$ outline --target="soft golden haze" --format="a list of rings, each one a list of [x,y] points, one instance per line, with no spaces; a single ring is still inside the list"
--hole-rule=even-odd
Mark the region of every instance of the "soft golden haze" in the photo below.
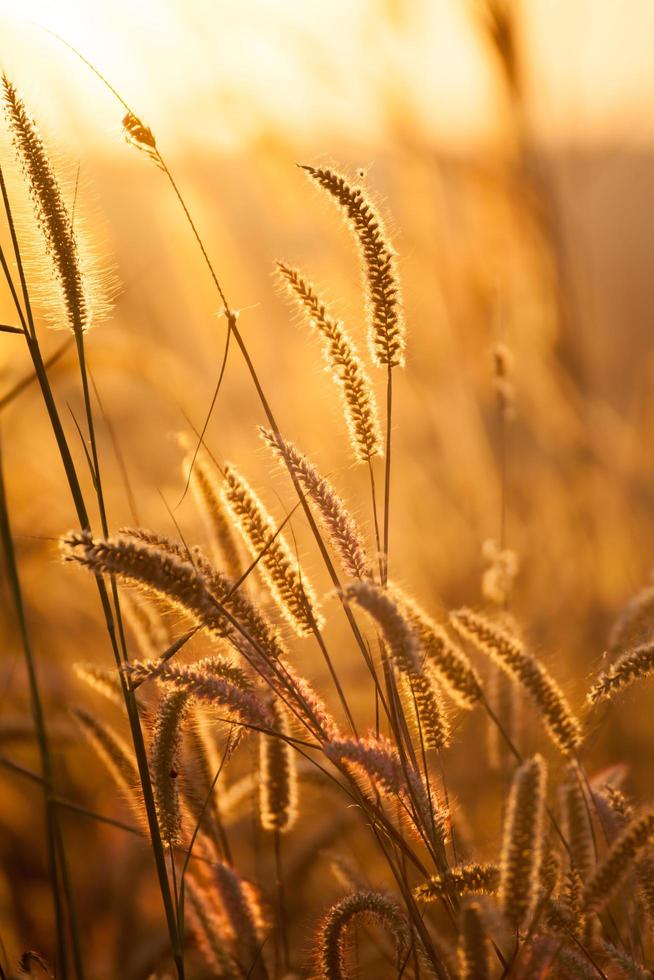
[[[23,0],[0,10],[0,653],[0,977],[69,980],[569,980],[646,980],[654,976],[653,573],[654,306],[651,4],[541,0],[254,0],[57,3]]]

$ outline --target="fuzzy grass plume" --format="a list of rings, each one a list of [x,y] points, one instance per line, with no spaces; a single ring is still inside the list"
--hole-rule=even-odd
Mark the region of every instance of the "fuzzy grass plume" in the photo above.
[[[419,640],[421,648],[436,673],[439,682],[459,707],[470,709],[480,699],[482,692],[479,678],[466,653],[450,639],[446,631],[429,616],[412,597],[408,595],[395,584],[391,584],[391,592],[396,597]]]
[[[259,738],[260,752],[260,761],[259,800],[261,824],[264,829],[286,833],[293,827],[297,818],[297,769],[295,752],[285,739],[274,734],[261,734]],[[271,704],[270,709],[274,719],[273,730],[283,736],[289,733],[286,711],[278,701],[274,700]]]
[[[189,473],[190,487],[210,538],[214,560],[229,579],[238,580],[243,570],[242,563],[236,538],[221,496],[221,484],[206,452],[202,447],[196,453],[186,433],[180,433],[179,442],[186,453],[183,463],[183,473],[186,478]]]
[[[635,862],[646,848],[654,843],[654,809],[649,809],[635,816],[624,828],[596,869],[593,875],[587,883],[583,895],[585,909],[589,912],[599,912],[604,907],[632,869]]]
[[[381,892],[364,890],[346,896],[333,905],[327,913],[320,928],[317,940],[317,964],[321,980],[347,980],[349,975],[346,964],[346,941],[348,932],[357,919],[368,920],[378,925],[393,935],[396,947],[396,965],[398,969],[402,967],[408,955],[408,931],[406,923],[396,903]]]
[[[320,475],[316,467],[291,443],[261,426],[259,430],[263,440],[284,468],[288,468],[296,477],[316,508],[321,524],[326,531],[347,575],[354,578],[362,579],[368,576],[370,564],[366,552],[362,534],[357,523],[329,481]]]
[[[19,156],[47,253],[52,263],[52,269],[59,288],[68,328],[78,337],[89,328],[98,309],[100,291],[81,254],[81,238],[74,229],[71,215],[65,203],[61,187],[38,129],[11,81],[4,74],[3,81],[5,111],[16,150]],[[62,325],[53,320],[55,326]]]
[[[371,581],[367,580],[352,583],[345,591],[345,598],[356,603],[372,618],[381,630],[390,653],[391,659],[400,671],[408,675],[419,674],[421,667],[421,653],[418,638],[404,614],[400,605],[390,592]]]
[[[325,343],[324,350],[327,363],[332,374],[342,391],[345,416],[351,442],[357,461],[368,463],[373,457],[382,453],[382,438],[373,386],[352,341],[341,323],[332,317],[310,283],[302,277],[299,271],[279,262],[277,267],[292,296],[299,302],[313,327],[319,332]]]
[[[500,876],[499,866],[494,864],[486,864],[472,863],[470,864],[451,867],[441,874],[433,876],[427,881],[417,886],[414,892],[416,899],[425,902],[433,902],[450,895],[463,895],[471,893],[484,893],[491,894],[495,892],[499,886]]]
[[[153,786],[162,838],[171,846],[181,841],[182,819],[178,787],[181,752],[182,726],[189,710],[189,693],[185,690],[173,690],[165,692],[158,705],[154,725],[150,762]]]
[[[507,811],[504,822],[500,867],[499,900],[506,918],[519,926],[527,924],[534,911],[539,894],[540,872],[543,854],[543,821],[546,786],[546,766],[541,756],[537,755],[522,764],[515,773],[511,786]]]
[[[587,695],[587,700],[594,705],[610,701],[617,695],[637,681],[654,676],[654,644],[646,644],[621,654],[613,664],[605,671],[601,673]]]
[[[126,798],[133,800],[136,787],[139,783],[138,771],[132,750],[122,738],[112,727],[101,721],[84,708],[78,706],[71,709],[73,715],[83,733],[99,757],[103,762],[124,794]]]
[[[468,641],[489,657],[502,669],[521,683],[529,693],[554,743],[567,755],[573,756],[581,742],[581,729],[578,721],[572,712],[560,688],[542,664],[532,654],[528,653],[517,638],[487,617],[468,609],[461,609],[450,614],[450,621],[460,636]]]
[[[334,199],[339,206],[359,245],[364,273],[364,281],[368,305],[369,333],[369,345],[373,359],[378,366],[399,367],[404,366],[405,326],[395,254],[379,214],[361,188],[353,186],[340,174],[328,168],[315,168],[304,165],[305,172]]]
[[[257,558],[268,546],[258,566],[269,590],[284,617],[299,635],[311,634],[315,626],[323,625],[315,595],[309,583],[298,567],[298,563],[282,534],[275,535],[277,530],[274,522],[253,490],[233,466],[227,465],[225,469],[225,482],[223,488],[223,498],[253,558]]]
[[[490,980],[490,946],[486,933],[486,928],[482,909],[479,903],[473,901],[463,905],[460,916],[460,941],[457,954],[459,972],[458,973],[459,980]]]

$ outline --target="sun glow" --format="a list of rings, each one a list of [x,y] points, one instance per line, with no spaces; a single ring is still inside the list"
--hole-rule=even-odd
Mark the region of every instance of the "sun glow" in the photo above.
[[[382,132],[410,121],[434,140],[456,144],[489,137],[501,94],[491,66],[481,55],[474,23],[474,5],[447,0],[436,3],[388,3],[381,5],[370,0],[305,3],[294,0],[226,0],[219,14],[203,0],[151,0],[134,5],[126,0],[99,0],[82,6],[77,0],[5,0],[1,21],[5,42],[0,50],[3,67],[18,76],[27,61],[30,66],[30,82],[59,130],[81,125],[98,136],[111,125],[112,110],[96,82],[48,31],[56,32],[102,70],[153,125],[170,127],[177,143],[231,147],[256,139],[266,130],[305,142],[334,134],[363,143],[377,142]],[[532,123],[547,136],[586,135],[637,128],[643,108],[654,95],[654,74],[649,57],[640,57],[642,45],[654,28],[654,10],[630,0],[633,16],[614,19],[610,6],[594,7],[590,36],[581,4],[572,10],[565,0],[531,4],[521,14],[522,29],[531,51],[527,84],[533,95]],[[615,59],[608,74],[603,58],[607,33],[617,33],[623,55]],[[577,40],[584,35],[584,59],[577,58]],[[561,17],[568,27],[561,38]]]

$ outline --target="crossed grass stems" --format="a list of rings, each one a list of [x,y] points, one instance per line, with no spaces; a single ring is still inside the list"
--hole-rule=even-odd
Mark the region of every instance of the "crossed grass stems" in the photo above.
[[[179,979],[184,978],[184,879],[206,807],[226,761],[224,756],[198,816],[178,881],[173,847],[168,847],[170,875],[166,864],[167,844],[161,836],[135,691],[123,668],[130,663],[115,576],[96,575],[96,585],[115,662],[118,671],[137,763],[149,833],[174,961]],[[15,560],[4,485],[0,479],[0,529],[30,684],[31,701],[41,760],[46,817],[48,862],[55,912],[57,939],[57,966],[62,977],[69,976],[68,933],[70,937],[74,974],[83,980],[84,972],[69,872],[59,818],[59,807],[75,805],[58,799],[54,791],[52,758]],[[382,712],[392,733],[404,772],[424,770],[429,805],[429,820],[423,821],[419,801],[412,796],[412,782],[408,777],[409,802],[399,802],[439,873],[447,870],[447,857],[438,837],[423,734],[419,724],[419,746],[416,752],[383,639],[378,636],[383,682],[379,679],[372,653],[355,620],[326,545],[292,466],[286,465],[299,500],[284,523],[301,507],[308,523],[374,687],[378,732]],[[248,724],[244,726],[284,740],[342,789],[363,813],[403,897],[411,928],[410,955],[419,976],[418,945],[439,978],[446,975],[414,897],[409,879],[409,865],[427,879],[430,873],[403,833],[400,815],[396,826],[383,808],[378,792],[374,799],[362,792],[345,765],[335,763],[340,779],[322,766],[312,753],[320,748],[320,731],[307,725],[284,694],[285,676],[278,676],[278,695],[318,741],[307,741]],[[89,512],[41,352],[24,265],[4,176],[0,169],[0,190],[18,276],[17,284],[4,251],[0,248],[0,263],[21,326],[4,330],[24,337],[59,452],[81,530],[92,531]],[[204,442],[204,436],[224,378],[232,337],[244,360],[269,425],[281,448],[282,435],[237,322],[237,315],[227,299],[193,219],[172,174],[153,139],[149,151],[160,170],[164,173],[185,215],[222,304],[228,330],[218,380],[192,461]],[[96,437],[83,330],[74,331],[88,442],[82,437],[86,461],[91,475],[103,538],[110,536]],[[383,499],[383,544],[379,549],[381,586],[387,584],[390,508],[393,377],[390,363],[387,372],[384,492]],[[357,737],[356,724],[317,623],[307,603],[306,614],[312,621],[312,632],[325,661],[353,735]],[[483,694],[480,701],[518,762],[523,758]],[[258,645],[226,607],[229,596],[221,602],[213,599],[220,614],[256,649]],[[508,974],[519,953],[519,936],[509,962],[494,943],[495,954]],[[91,64],[75,52],[116,96],[131,119],[138,119],[127,104]],[[443,906],[454,925],[458,902],[455,895],[442,898]],[[233,587],[240,588],[274,539],[274,535]],[[181,636],[162,656],[173,657],[196,629]],[[370,471],[374,527],[379,528],[372,465]],[[546,811],[566,850],[570,848],[551,810]],[[603,973],[582,946],[582,951],[601,977]],[[29,382],[25,378],[11,396],[17,396]],[[537,927],[538,913],[530,931]]]

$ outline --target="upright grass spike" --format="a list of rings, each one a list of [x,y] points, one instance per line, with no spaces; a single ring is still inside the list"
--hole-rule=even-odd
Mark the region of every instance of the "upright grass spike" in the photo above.
[[[90,326],[95,314],[100,311],[100,290],[81,258],[79,234],[74,230],[70,213],[64,201],[63,193],[36,125],[9,79],[4,74],[3,79],[5,113],[12,133],[13,141],[21,161],[39,225],[60,291],[68,326],[75,335],[81,335]]]
[[[404,616],[402,608],[390,592],[370,581],[353,582],[345,591],[345,598],[356,603],[374,620],[381,630],[388,647],[392,661],[403,674],[410,675],[419,674],[421,669],[420,648],[419,640],[408,618]]]
[[[364,890],[347,895],[334,904],[325,915],[318,934],[316,960],[321,980],[347,980],[350,975],[346,963],[346,943],[348,932],[358,919],[368,920],[391,934],[394,940],[396,949],[396,969],[402,970],[409,955],[409,936],[407,924],[396,903],[382,892]]]
[[[324,352],[328,367],[342,391],[345,416],[351,443],[358,461],[368,464],[373,457],[382,453],[382,438],[373,386],[351,340],[340,322],[333,319],[309,282],[296,270],[278,261],[277,268],[291,295],[297,300],[307,316],[311,325],[319,332],[324,341]]]
[[[331,169],[302,166],[303,170],[334,199],[339,206],[359,246],[362,262],[364,284],[368,303],[369,345],[373,359],[378,366],[399,367],[404,366],[405,328],[395,254],[380,216],[361,188],[352,186],[344,176]]]
[[[265,830],[286,833],[292,829],[297,819],[297,773],[296,754],[287,741],[276,736],[261,733],[259,737],[260,755],[259,803],[261,824]],[[274,719],[273,731],[277,731],[284,735],[288,735],[289,731],[286,711],[276,699],[271,702],[270,709]]]
[[[226,933],[225,915],[216,907],[208,888],[189,874],[185,878],[185,893],[187,900],[186,907],[190,913],[189,918],[196,942],[206,962],[215,975],[226,980],[236,980],[241,974],[229,951],[230,940]]]
[[[595,866],[595,851],[589,807],[586,801],[579,772],[575,766],[569,766],[567,773],[567,777],[561,788],[561,796],[562,806],[570,849],[571,862],[583,881],[589,880]]]
[[[486,928],[481,906],[476,902],[469,902],[463,905],[460,916],[460,940],[457,953],[459,970],[459,980],[490,980],[490,945],[486,932]]]
[[[580,744],[582,739],[580,726],[561,690],[542,664],[531,654],[525,650],[520,640],[487,617],[471,610],[464,608],[450,614],[450,620],[457,633],[487,655],[501,668],[521,683],[529,693],[552,739],[564,754],[573,756]]]
[[[504,822],[500,869],[499,900],[505,917],[519,928],[528,925],[538,900],[544,839],[543,826],[546,785],[546,769],[544,761],[539,754],[521,764],[515,774],[511,786],[507,811]]]
[[[283,466],[295,473],[304,490],[316,508],[321,525],[326,530],[333,548],[339,556],[344,570],[348,576],[362,580],[370,575],[370,564],[366,553],[362,534],[355,520],[346,507],[343,501],[327,479],[321,476],[315,466],[291,443],[261,426],[259,430],[263,440]]]
[[[178,787],[181,753],[182,726],[190,707],[190,696],[187,690],[172,689],[164,693],[158,705],[155,717],[151,749],[151,766],[153,787],[162,839],[171,847],[182,840],[182,817]]]
[[[285,618],[300,636],[312,633],[315,625],[319,627],[322,623],[316,598],[310,584],[298,568],[298,563],[283,535],[279,533],[266,551],[258,566],[272,596]],[[253,558],[257,557],[276,533],[275,523],[253,490],[233,466],[228,464],[225,469],[225,483],[223,489],[223,498]]]

